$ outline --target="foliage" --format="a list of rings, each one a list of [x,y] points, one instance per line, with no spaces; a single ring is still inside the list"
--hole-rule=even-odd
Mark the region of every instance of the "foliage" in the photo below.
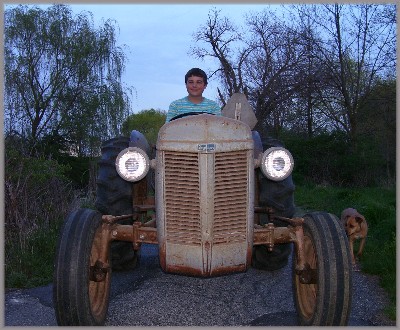
[[[281,133],[280,137],[293,155],[295,163],[295,170],[294,174],[296,182],[301,183],[310,182],[318,184],[326,184],[335,186],[352,187],[383,186],[393,186],[395,181],[394,179],[396,171],[394,159],[387,160],[383,151],[377,143],[369,136],[359,142],[356,149],[353,148],[346,134],[341,131],[335,131],[328,133],[320,134],[310,138],[305,136],[285,131]]]
[[[45,153],[32,157],[25,151],[23,142],[16,137],[5,139],[5,217],[6,221],[4,225],[5,251],[5,281],[6,287],[33,287],[49,283],[52,279],[54,259],[57,239],[64,219],[71,210],[77,207],[78,199],[84,202],[89,206],[93,204],[90,187],[85,200],[80,197],[80,191],[75,188],[82,188],[79,183],[87,189],[89,180],[88,175],[80,176],[89,170],[88,160],[66,155],[62,164],[55,159],[45,157]],[[55,153],[59,157],[63,156]],[[70,179],[74,179],[75,183]]]
[[[159,110],[151,109],[149,110],[143,110],[138,113],[130,115],[127,119],[122,125],[122,131],[125,136],[129,136],[132,130],[136,130],[144,134],[148,141],[150,145],[155,145],[158,135],[159,129],[165,124],[166,116],[166,112]]]
[[[97,158],[85,156],[77,156],[69,154],[69,145],[65,138],[61,136],[56,132],[53,132],[40,139],[35,149],[35,157],[43,157],[48,159],[52,159],[65,166],[64,174],[73,184],[75,188],[88,188],[93,190],[93,181],[96,174],[96,166]],[[11,141],[15,144],[18,140],[21,145],[22,140],[15,135]],[[9,136],[7,140],[11,140]]]
[[[37,146],[40,139],[47,135],[56,134],[68,142],[69,151],[81,155],[89,155],[98,153],[101,138],[118,134],[121,122],[129,110],[128,90],[122,88],[120,80],[124,68],[125,56],[121,48],[116,45],[116,31],[112,21],[108,20],[98,29],[94,28],[93,21],[85,12],[73,17],[68,5],[56,4],[45,10],[38,7],[21,5],[5,11],[5,129],[8,134],[17,132],[33,146]]]
[[[394,171],[396,164],[396,80],[381,80],[377,85],[373,87],[369,94],[362,99],[361,104],[361,113],[358,118],[359,128],[359,132],[357,136],[357,143],[362,143],[364,141],[370,141],[370,147],[369,157],[373,156],[371,150],[375,151],[375,157],[378,156],[385,165],[382,170],[386,175],[388,181],[394,181]]]
[[[396,192],[394,188],[389,189],[381,188],[340,188],[327,186],[327,187],[311,185],[296,185],[295,198],[296,204],[305,210],[313,210],[326,211],[334,214],[340,218],[341,213],[345,208],[352,207],[357,209],[360,213],[364,215],[368,223],[369,229],[363,256],[360,261],[363,271],[370,274],[378,275],[380,279],[380,283],[384,289],[388,292],[391,303],[387,311],[393,320],[396,316],[396,208]]]
[[[34,158],[23,153],[13,145],[6,143],[5,156],[5,177],[4,181],[5,207],[5,217],[6,221],[4,225],[5,251],[5,268],[6,274],[16,271],[23,260],[22,253],[30,253],[37,248],[32,246],[36,238],[44,232],[49,233],[58,228],[58,222],[69,212],[74,195],[69,182],[64,174],[68,167],[58,164],[56,161],[42,158]],[[47,254],[41,252],[42,256]]]
[[[358,132],[352,141],[346,132],[338,129],[324,132],[310,136],[294,130],[282,130],[279,136],[294,155],[297,180],[305,180],[320,184],[328,184],[338,186],[364,187],[371,186],[393,186],[396,178],[396,82],[392,80],[381,80],[360,102],[360,111],[358,119]]]

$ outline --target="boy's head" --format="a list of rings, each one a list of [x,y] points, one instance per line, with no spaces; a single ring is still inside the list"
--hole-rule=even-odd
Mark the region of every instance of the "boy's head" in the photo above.
[[[202,70],[198,68],[192,68],[186,73],[185,78],[185,84],[187,84],[188,78],[193,76],[198,77],[199,77],[203,78],[204,84],[207,85],[207,77],[206,73]]]

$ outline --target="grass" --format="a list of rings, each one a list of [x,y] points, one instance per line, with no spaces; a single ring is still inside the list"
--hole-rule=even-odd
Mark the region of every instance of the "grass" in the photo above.
[[[54,263],[57,244],[63,222],[65,217],[60,215],[49,222],[45,224],[37,221],[36,229],[32,232],[22,241],[18,237],[17,233],[6,235],[5,242],[5,288],[30,288],[49,284],[53,281]],[[94,196],[91,194],[81,199],[77,202],[75,199],[70,206],[72,207],[74,203],[80,203],[74,207],[90,208],[94,209]]]
[[[44,228],[38,227],[22,244],[17,240],[13,241],[9,239],[5,241],[5,288],[30,288],[48,284],[52,282],[53,278],[53,264],[58,237],[61,225],[61,221],[55,222],[49,227]]]
[[[310,185],[304,185],[300,186],[296,186],[295,199],[296,204],[305,210],[312,211],[312,210],[325,211],[332,213],[339,217],[342,211],[346,208],[351,207],[357,209],[367,220],[369,227],[366,243],[363,255],[360,261],[362,271],[369,274],[377,275],[380,279],[380,284],[388,294],[390,301],[390,305],[386,308],[385,312],[392,320],[396,320],[396,195],[395,188],[388,189],[382,188],[344,188],[326,187]],[[354,249],[358,249],[357,245]]]

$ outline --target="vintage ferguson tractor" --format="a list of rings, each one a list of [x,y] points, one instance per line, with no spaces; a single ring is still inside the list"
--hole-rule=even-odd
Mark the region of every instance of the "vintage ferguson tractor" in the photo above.
[[[348,243],[345,233],[336,216],[325,212],[314,212],[294,218],[293,185],[292,179],[293,157],[277,140],[267,139],[262,142],[259,134],[252,130],[256,122],[254,113],[243,94],[236,93],[230,98],[223,110],[223,117],[207,114],[189,113],[167,123],[160,129],[154,157],[144,135],[134,130],[129,139],[117,138],[104,143],[99,167],[96,210],[80,209],[73,211],[66,220],[61,232],[55,262],[53,297],[58,325],[104,325],[108,308],[112,268],[117,269],[127,264],[133,269],[140,254],[141,243],[158,244],[160,266],[164,272],[193,276],[208,277],[246,271],[250,266],[268,270],[279,269],[287,264],[289,255],[293,249],[293,290],[299,325],[347,325],[351,306],[351,285],[352,271]]]

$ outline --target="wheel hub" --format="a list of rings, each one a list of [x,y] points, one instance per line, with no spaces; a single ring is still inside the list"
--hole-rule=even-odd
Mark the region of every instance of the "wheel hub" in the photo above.
[[[107,273],[110,271],[110,267],[99,260],[97,260],[94,265],[90,267],[90,272],[89,277],[90,281],[99,282],[105,281]]]
[[[312,269],[308,263],[307,264],[306,262],[305,267],[303,270],[296,270],[296,273],[299,277],[299,279],[302,284],[317,284],[317,271],[316,269]]]

